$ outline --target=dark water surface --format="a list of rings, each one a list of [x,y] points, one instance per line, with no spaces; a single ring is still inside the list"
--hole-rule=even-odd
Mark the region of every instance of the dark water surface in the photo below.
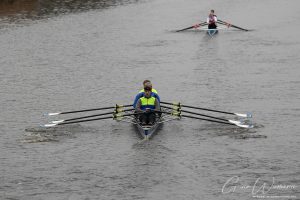
[[[95,1],[24,1],[0,2],[0,93],[1,97],[0,128],[0,199],[189,199],[234,199],[245,200],[259,198],[252,196],[263,195],[273,199],[299,199],[300,165],[299,159],[300,143],[299,129],[300,109],[300,76],[299,63],[300,41],[299,37],[300,23],[299,0],[208,1],[188,0]],[[150,79],[164,101],[179,101],[185,104],[237,112],[252,111],[255,128],[249,130],[208,122],[185,119],[164,124],[163,128],[149,142],[137,144],[140,139],[132,126],[110,120],[85,123],[45,130],[38,126],[48,121],[42,114],[46,112],[64,111],[131,103],[144,79]],[[194,30],[178,33],[173,31],[203,21],[211,8],[215,9],[220,19],[254,31],[247,32],[226,30],[211,38],[203,32]],[[287,187],[268,190],[272,184]],[[265,189],[259,188],[265,184]]]

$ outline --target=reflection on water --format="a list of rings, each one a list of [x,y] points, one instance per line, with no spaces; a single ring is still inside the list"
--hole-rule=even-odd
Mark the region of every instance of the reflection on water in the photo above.
[[[21,19],[38,19],[46,17],[56,16],[62,14],[77,12],[80,12],[93,9],[103,9],[108,8],[114,6],[122,5],[139,1],[137,0],[84,0],[86,1],[78,0],[19,0],[0,0],[0,21],[7,21],[11,22],[18,21]]]

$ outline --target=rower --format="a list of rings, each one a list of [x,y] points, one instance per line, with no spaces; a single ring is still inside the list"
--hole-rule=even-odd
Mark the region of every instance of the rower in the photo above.
[[[214,10],[211,10],[207,19],[208,27],[208,29],[217,29],[217,25],[216,24],[217,20],[217,16],[214,14]]]
[[[155,97],[160,103],[160,98],[157,92],[153,87],[152,89],[152,84],[150,80],[144,80],[143,83],[143,88],[144,88],[147,87],[151,88],[151,96]],[[142,91],[141,89],[137,95],[136,95],[133,105],[134,108],[136,108],[136,105],[138,101],[141,97],[143,97],[145,91],[144,90],[145,89],[142,89]]]
[[[137,103],[135,108],[137,113],[142,113],[138,115],[138,118],[141,123],[142,121],[142,125],[151,125],[155,123],[156,119],[156,113],[153,111],[160,111],[160,104],[158,100],[158,99],[153,96],[151,96],[151,88],[147,86],[144,88],[144,92],[142,97],[138,99]]]

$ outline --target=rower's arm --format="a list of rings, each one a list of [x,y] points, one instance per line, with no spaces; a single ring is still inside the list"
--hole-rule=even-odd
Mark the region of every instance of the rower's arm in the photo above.
[[[160,102],[160,98],[158,94],[157,93],[153,93],[155,98]]]
[[[134,108],[136,108],[136,105],[138,101],[143,95],[143,93],[138,93],[135,98],[133,105]]]
[[[155,102],[155,109],[156,111],[160,111],[160,103],[156,97]]]
[[[136,104],[135,110],[138,112],[142,112],[144,110],[141,110],[141,101],[139,98]]]

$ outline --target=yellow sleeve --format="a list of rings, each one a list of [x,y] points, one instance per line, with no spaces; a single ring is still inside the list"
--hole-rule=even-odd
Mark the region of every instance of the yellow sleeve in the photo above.
[[[158,94],[158,92],[154,89],[152,87],[152,92]]]

